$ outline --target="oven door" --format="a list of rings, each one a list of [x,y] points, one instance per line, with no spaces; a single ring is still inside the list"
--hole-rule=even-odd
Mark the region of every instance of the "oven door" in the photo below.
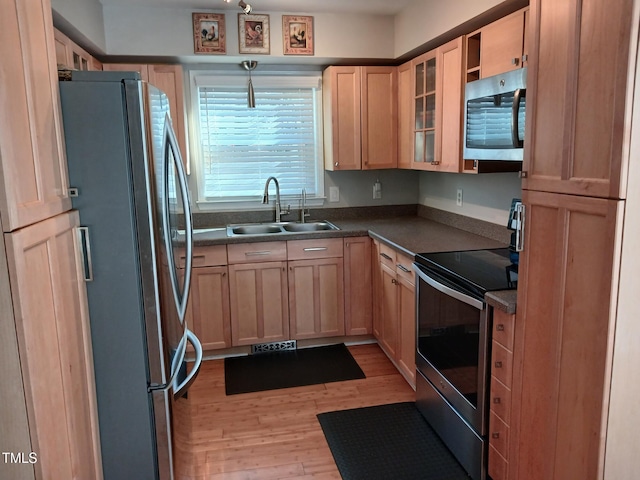
[[[418,264],[413,264],[417,274],[417,352],[416,359],[417,369],[480,436],[485,436],[487,427],[486,400],[488,378],[489,334],[488,310],[485,303],[475,295],[465,291],[459,286]]]

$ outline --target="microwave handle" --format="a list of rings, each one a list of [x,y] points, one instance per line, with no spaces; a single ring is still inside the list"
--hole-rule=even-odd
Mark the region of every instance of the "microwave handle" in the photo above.
[[[512,143],[514,148],[523,148],[523,141],[519,137],[518,132],[519,130],[518,119],[520,107],[520,102],[522,98],[526,98],[526,89],[523,88],[515,90],[513,102],[512,107],[512,120],[511,124],[512,136]]]

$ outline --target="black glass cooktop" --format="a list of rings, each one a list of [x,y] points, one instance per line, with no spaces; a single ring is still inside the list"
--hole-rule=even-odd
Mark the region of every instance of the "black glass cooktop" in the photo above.
[[[517,265],[512,264],[510,257],[510,252],[508,248],[479,250],[451,252],[423,253],[416,255],[415,259],[418,264],[433,272],[446,278],[452,282],[465,285],[475,291],[482,294],[489,291],[516,289],[517,283]]]

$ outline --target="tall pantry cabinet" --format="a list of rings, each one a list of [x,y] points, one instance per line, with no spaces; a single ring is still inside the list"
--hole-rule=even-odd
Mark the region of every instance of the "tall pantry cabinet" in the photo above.
[[[625,478],[604,473],[609,467],[605,456],[624,446],[613,439],[620,438],[609,421],[611,390],[631,380],[629,367],[620,369],[621,376],[612,376],[616,332],[630,320],[617,315],[619,268],[627,189],[627,172],[630,161],[629,140],[631,135],[640,3],[636,0],[605,1],[535,0],[530,3],[532,44],[528,75],[527,130],[522,198],[525,205],[524,250],[521,254],[514,353],[514,378],[508,473],[510,480]],[[631,454],[625,460],[639,463]]]
[[[0,269],[0,407],[0,478],[23,479],[102,479],[93,369],[85,288],[78,246],[78,214],[72,210],[67,191],[67,176],[58,91],[54,36],[49,0],[3,0],[0,4],[0,188],[0,223],[2,227]]]

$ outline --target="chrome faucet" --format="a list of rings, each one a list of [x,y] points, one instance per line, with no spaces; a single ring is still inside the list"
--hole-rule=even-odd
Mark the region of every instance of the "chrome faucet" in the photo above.
[[[310,212],[305,212],[306,208],[306,189],[304,188],[302,189],[301,200],[300,221],[301,223],[305,223],[305,218],[310,216]]]
[[[269,204],[269,195],[268,190],[271,180],[273,180],[275,184],[276,188],[275,213],[275,222],[281,222],[281,215],[285,215],[289,213],[289,208],[282,210],[280,202],[280,195],[279,182],[275,177],[271,176],[266,181],[263,195],[262,204]]]

